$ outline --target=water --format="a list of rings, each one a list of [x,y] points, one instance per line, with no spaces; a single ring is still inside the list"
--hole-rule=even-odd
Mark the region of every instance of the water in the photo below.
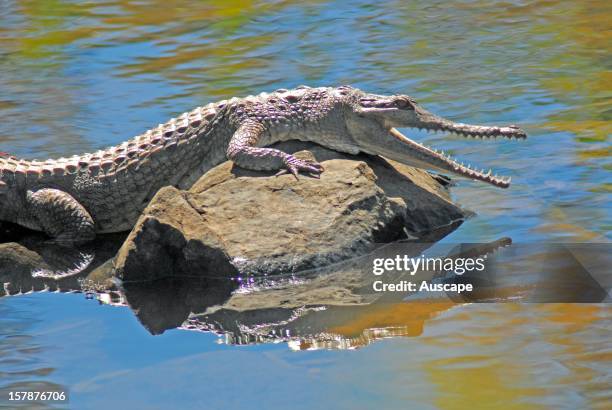
[[[373,92],[409,94],[432,111],[458,121],[488,124],[519,123],[531,136],[526,142],[477,141],[408,131],[408,135],[460,158],[513,176],[513,187],[505,191],[462,180],[452,193],[457,202],[479,214],[443,240],[449,242],[486,242],[505,236],[516,242],[609,242],[611,226],[610,95],[610,5],[604,1],[491,2],[481,1],[444,2],[238,1],[122,1],[76,2],[57,0],[42,2],[0,1],[0,149],[18,156],[42,158],[91,151],[118,143],[184,111],[214,100],[302,84],[321,85],[350,84]],[[489,408],[607,408],[610,404],[610,308],[602,304],[483,304],[424,307],[417,316],[402,303],[368,308],[330,329],[351,338],[387,326],[404,328],[403,336],[368,342],[355,351],[323,350],[296,353],[285,343],[236,346],[215,343],[215,334],[174,330],[152,337],[128,309],[100,305],[79,295],[34,294],[0,300],[0,390],[40,383],[68,388],[73,408],[97,408],[104,406],[166,408],[177,402],[180,408],[277,406],[359,408],[464,408],[489,402]]]

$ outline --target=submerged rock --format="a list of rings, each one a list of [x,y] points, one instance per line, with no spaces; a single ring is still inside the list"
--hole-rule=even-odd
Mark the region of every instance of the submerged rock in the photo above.
[[[448,181],[423,171],[377,157],[345,155],[313,144],[291,142],[280,145],[281,149],[301,157],[313,157],[326,168],[320,179],[303,176],[297,181],[290,175],[276,177],[268,173],[249,171],[236,167],[228,161],[210,170],[187,192],[168,187],[159,191],[146,209],[118,253],[115,266],[119,277],[125,280],[150,280],[172,276],[233,276],[239,274],[278,274],[318,268],[369,252],[379,244],[409,237],[419,237],[442,228],[457,225],[464,219],[465,213],[450,201],[447,188]]]

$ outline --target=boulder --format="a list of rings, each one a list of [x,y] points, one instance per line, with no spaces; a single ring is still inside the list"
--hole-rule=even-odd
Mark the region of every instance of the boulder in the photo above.
[[[148,280],[177,276],[231,277],[247,274],[259,275],[288,273],[319,268],[369,252],[380,244],[407,238],[420,238],[436,231],[460,224],[467,214],[449,200],[448,179],[378,157],[363,155],[356,156],[346,155],[312,144],[288,141],[277,146],[300,157],[317,159],[326,168],[319,179],[301,175],[298,181],[291,175],[274,176],[270,173],[250,171],[235,167],[230,160],[210,170],[187,192],[169,186],[159,191],[145,210],[119,251],[115,263],[116,274],[125,281]]]

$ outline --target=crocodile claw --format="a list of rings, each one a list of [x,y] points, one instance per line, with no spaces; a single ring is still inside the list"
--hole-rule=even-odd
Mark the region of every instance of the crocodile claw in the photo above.
[[[279,171],[275,176],[278,176],[290,173],[299,181],[299,175],[298,177],[300,171],[307,172],[311,176],[315,178],[320,178],[320,175],[324,170],[323,166],[317,162],[308,160],[300,159],[290,155],[285,162],[286,168]]]

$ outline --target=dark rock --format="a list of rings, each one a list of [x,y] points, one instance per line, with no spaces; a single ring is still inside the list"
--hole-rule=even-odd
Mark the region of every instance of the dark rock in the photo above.
[[[287,152],[297,152],[297,156],[316,158],[326,168],[320,179],[303,176],[297,181],[290,175],[275,177],[267,173],[250,171],[235,167],[228,161],[210,170],[188,192],[169,187],[160,190],[144,212],[119,252],[116,261],[117,274],[124,280],[150,280],[172,276],[233,276],[237,274],[278,274],[318,268],[369,252],[379,244],[409,237],[417,238],[440,228],[456,225],[465,217],[464,212],[450,201],[447,188],[429,173],[377,157],[345,155],[311,144],[289,142],[279,147]]]
[[[129,306],[143,326],[152,334],[162,334],[165,330],[179,327],[187,320],[191,312],[205,312],[210,306],[222,305],[230,296],[237,286],[236,282],[225,279],[219,280],[204,278],[168,278],[153,281],[137,282],[126,282],[123,287],[124,300]]]
[[[206,219],[199,214],[188,201],[190,194],[167,186],[159,191],[144,212],[118,253],[115,266],[119,277],[125,281],[154,280],[171,276],[232,276],[238,272],[230,262],[230,257],[225,251],[223,243],[215,231],[208,226]]]

